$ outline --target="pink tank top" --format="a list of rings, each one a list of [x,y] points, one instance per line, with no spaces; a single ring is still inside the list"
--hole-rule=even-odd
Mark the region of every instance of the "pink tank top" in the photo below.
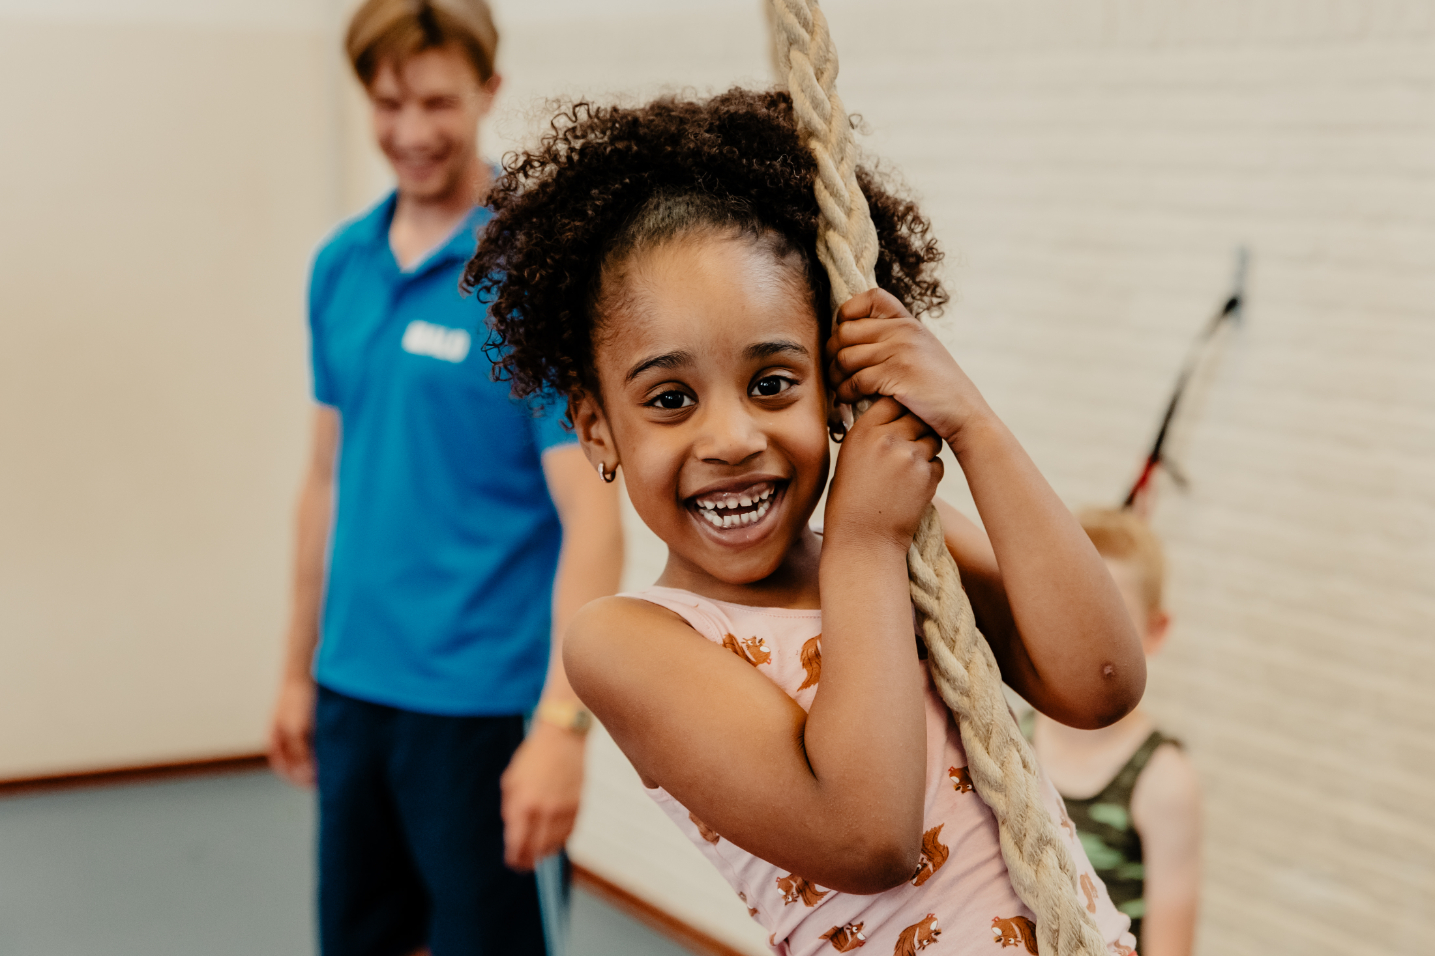
[[[991,811],[972,789],[957,724],[928,677],[926,684],[927,761],[923,843],[919,867],[908,882],[877,895],[860,896],[827,889],[784,871],[729,842],[697,819],[661,787],[647,792],[727,879],[756,921],[769,931],[769,941],[779,956],[804,956],[868,948],[865,954],[907,956],[935,946],[940,954],[998,954],[1016,946],[1015,956],[1037,953],[1032,912],[1016,897],[1000,852],[997,823]],[[821,611],[746,606],[706,599],[685,590],[655,587],[628,595],[675,611],[706,639],[724,646],[762,672],[806,710],[814,699],[821,671]],[[1062,826],[1079,870],[1083,900],[1094,915],[1112,954],[1132,954],[1135,943],[1127,917],[1115,909],[1086,857],[1056,790],[1046,781],[1049,809]]]

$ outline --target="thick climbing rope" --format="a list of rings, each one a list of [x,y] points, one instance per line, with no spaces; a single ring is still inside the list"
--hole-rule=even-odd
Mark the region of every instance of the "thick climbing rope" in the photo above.
[[[1002,852],[1016,893],[1035,914],[1039,950],[1045,956],[1096,956],[1108,951],[1094,920],[1078,899],[1076,866],[1058,824],[1044,804],[1036,760],[1014,721],[1003,694],[1001,675],[989,645],[978,630],[954,560],[947,550],[936,507],[928,507],[908,555],[910,590],[928,650],[929,668],[940,694],[957,717],[974,788],[997,818]],[[866,200],[856,180],[856,149],[850,120],[836,91],[837,55],[824,17],[815,0],[771,0],[779,70],[784,68],[799,131],[818,162],[815,190],[820,212],[817,253],[831,280],[834,307],[858,293],[876,287],[877,238]]]

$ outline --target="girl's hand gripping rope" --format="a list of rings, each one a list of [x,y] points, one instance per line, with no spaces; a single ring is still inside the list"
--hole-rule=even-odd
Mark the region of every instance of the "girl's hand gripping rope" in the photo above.
[[[824,518],[824,531],[828,540],[879,542],[896,546],[897,553],[904,556],[943,475],[943,465],[939,457],[941,438],[924,422],[890,398],[880,398],[856,421],[844,441],[828,496]]]
[[[889,396],[928,424],[935,433],[956,449],[964,427],[975,419],[992,415],[983,397],[940,341],[891,294],[878,288],[857,294],[840,307],[826,349],[829,365],[829,380],[839,401],[850,404],[875,396]]]
[[[1140,698],[1145,679],[1144,659],[1121,598],[1089,540],[1016,440],[939,340],[889,293],[875,289],[854,296],[840,308],[827,348],[829,379],[838,400],[849,403],[884,395],[872,410],[895,400],[952,446],[985,527],[980,530],[950,507],[939,503],[947,545],[956,558],[980,628],[993,651],[1005,681],[1044,714],[1075,727],[1101,727],[1124,715]],[[847,439],[839,463],[833,491],[846,469]],[[845,497],[840,509],[829,503],[830,522],[849,506]],[[869,415],[863,415],[852,430],[855,435]]]

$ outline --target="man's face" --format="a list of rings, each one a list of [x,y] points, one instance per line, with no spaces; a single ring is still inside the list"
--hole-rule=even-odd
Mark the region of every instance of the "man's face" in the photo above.
[[[396,173],[399,191],[404,197],[424,201],[441,201],[462,185],[462,177],[471,174],[477,151],[477,126],[489,111],[500,80],[497,75],[482,84],[469,61],[456,48],[444,47],[426,50],[409,58],[399,67],[387,61],[380,65],[368,90],[377,142]]]

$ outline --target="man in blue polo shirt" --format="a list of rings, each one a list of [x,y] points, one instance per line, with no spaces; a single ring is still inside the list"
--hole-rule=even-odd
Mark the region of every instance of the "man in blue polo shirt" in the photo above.
[[[483,351],[484,305],[459,295],[459,278],[489,213],[481,204],[494,175],[478,153],[477,127],[500,83],[492,64],[498,38],[483,0],[369,0],[356,13],[348,35],[348,54],[370,97],[378,143],[394,169],[398,188],[373,210],[340,228],[315,257],[309,301],[315,411],[312,453],[298,508],[295,594],[286,665],[271,732],[271,763],[286,777],[319,790],[319,929],[325,956],[545,952],[544,931],[533,867],[562,846],[576,817],[587,719],[549,646],[569,616],[589,600],[616,591],[622,558],[616,494],[590,467],[556,411],[513,400]],[[525,713],[536,717],[525,740]]]

